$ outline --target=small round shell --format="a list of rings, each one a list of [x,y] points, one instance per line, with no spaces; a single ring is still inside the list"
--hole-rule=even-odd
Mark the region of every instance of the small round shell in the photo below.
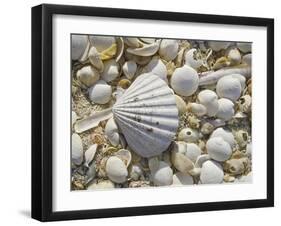
[[[231,119],[234,115],[234,106],[233,102],[228,99],[224,98],[222,98],[218,100],[219,108],[217,113],[216,116],[221,119],[227,121]]]
[[[178,42],[177,40],[165,39],[164,38],[161,42],[159,49],[159,54],[161,57],[162,58],[167,61],[170,61],[175,59],[177,55],[179,47]]]
[[[100,80],[89,89],[89,97],[94,103],[101,104],[105,104],[109,102],[111,97],[112,92],[112,88],[104,81],[102,80]]]
[[[197,89],[199,84],[199,80],[198,73],[192,68],[188,66],[184,65],[184,66],[175,70],[171,78],[171,86],[176,93],[183,96],[191,96]]]
[[[231,147],[223,138],[219,137],[215,137],[211,138],[207,141],[206,146],[207,151],[211,158],[217,161],[224,161],[230,158],[232,153],[232,151]]]
[[[178,135],[178,140],[180,141],[184,141],[190,143],[197,142],[199,138],[199,135],[197,131],[193,129],[189,128],[185,128],[181,130]]]
[[[135,61],[131,60],[130,61],[126,61],[123,65],[122,68],[123,72],[128,79],[133,79],[133,77],[134,77],[137,70],[137,65]]]
[[[233,149],[236,143],[234,136],[231,131],[226,130],[222,128],[217,128],[216,131],[215,129],[211,135],[211,138],[218,137],[222,137],[220,138],[224,139]]]
[[[152,176],[154,185],[159,186],[167,186],[172,184],[173,180],[173,172],[169,165],[163,161],[160,161],[159,164],[159,168],[154,172],[152,172]]]
[[[203,184],[215,184],[222,183],[224,175],[222,167],[219,163],[212,160],[207,160],[207,161],[203,163],[200,176],[200,182]]]
[[[89,65],[83,67],[79,70],[77,72],[77,77],[84,85],[88,86],[88,87],[93,85],[94,84],[99,80],[100,76],[99,72],[93,67]]]
[[[200,103],[206,107],[207,111],[207,115],[211,117],[216,115],[218,111],[219,107],[218,102],[218,98],[216,93],[210,90],[202,90],[198,95],[198,99]]]
[[[127,168],[123,161],[119,158],[115,156],[113,156],[109,158],[108,159],[106,162],[106,168],[105,166],[106,173],[110,180],[117,183],[122,183],[126,181],[128,174]]]
[[[230,76],[225,76],[219,79],[217,84],[216,87],[216,91],[219,97],[220,96],[222,98],[227,98],[233,101],[235,101],[240,97],[242,89],[241,85],[240,80],[229,75]]]
[[[109,60],[104,62],[104,69],[102,73],[101,74],[101,78],[107,82],[109,82],[115,80],[119,75],[119,64],[113,59]]]

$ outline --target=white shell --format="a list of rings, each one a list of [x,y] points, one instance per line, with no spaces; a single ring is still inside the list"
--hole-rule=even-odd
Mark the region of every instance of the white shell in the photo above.
[[[245,54],[242,58],[242,62],[250,66],[251,66],[252,62],[252,55],[250,52],[249,54]]]
[[[71,40],[71,56],[72,60],[81,60],[87,51],[89,47],[89,43],[88,36],[86,35],[72,35]]]
[[[197,89],[199,84],[199,80],[198,73],[192,68],[188,66],[184,65],[184,66],[175,70],[171,78],[171,86],[176,93],[183,96],[191,96]]]
[[[250,43],[237,43],[237,47],[240,48],[238,49],[245,53],[251,52],[252,44]]]
[[[89,51],[88,56],[90,62],[97,70],[102,71],[103,71],[104,66],[102,60],[101,61],[100,56],[97,50],[94,46],[92,46]]]
[[[236,143],[234,136],[231,131],[228,131],[222,128],[218,128],[214,130],[210,137],[212,138],[216,137],[220,137],[224,139],[232,148],[234,148]]]
[[[177,172],[177,173],[173,175],[173,185],[190,185],[194,184],[194,182],[193,177],[188,174],[180,173],[182,172]]]
[[[216,115],[218,111],[219,107],[218,102],[218,98],[216,93],[210,90],[202,90],[198,95],[198,99],[200,103],[206,107],[207,111],[207,115],[211,117]]]
[[[209,161],[204,162],[202,166],[200,177],[200,180],[202,184],[215,184],[222,183],[224,175],[222,167],[219,163],[212,160],[207,160]]]
[[[222,98],[218,100],[219,107],[218,111],[216,115],[217,117],[226,121],[230,120],[234,115],[235,113],[234,109],[234,105],[233,102],[228,99],[224,98]]]
[[[130,165],[132,158],[131,152],[129,150],[125,149],[121,149],[117,151],[114,155],[121,159],[124,163],[126,166],[127,168]]]
[[[197,142],[199,138],[199,135],[197,131],[193,129],[189,128],[185,128],[181,130],[178,135],[178,140],[180,141],[184,141],[189,143],[196,142]]]
[[[119,158],[115,156],[110,156],[112,157],[109,157],[106,163],[106,167],[105,168],[107,175],[111,181],[118,183],[122,183],[126,181],[128,174],[127,168],[123,161]]]
[[[241,94],[242,89],[240,81],[238,78],[235,78],[230,75],[226,76],[225,76],[219,79],[217,84],[216,87],[216,91],[218,95],[219,96],[223,98],[227,98],[233,101],[234,101],[238,100]]]
[[[229,42],[217,41],[208,41],[208,44],[211,49],[215,51],[220,51],[218,50],[226,49],[230,44]]]
[[[171,185],[173,181],[173,172],[169,165],[163,161],[160,161],[159,164],[159,168],[154,172],[152,172],[152,177],[154,185],[159,186],[164,186]]]
[[[127,46],[128,45],[130,47],[136,48],[140,46],[141,44],[141,43],[138,38],[133,38],[123,37],[123,39]]]
[[[167,71],[166,67],[162,61],[161,59],[157,58],[153,58],[145,67],[143,72],[150,73],[154,74],[158,76],[167,83],[168,82],[167,77]]]
[[[161,57],[162,58],[167,61],[170,61],[175,59],[177,55],[179,47],[178,41],[176,40],[167,39],[163,39],[161,42],[159,49],[159,54]]]
[[[105,82],[106,81],[100,80],[89,89],[89,97],[94,103],[101,104],[105,104],[109,102],[111,97],[112,91],[112,87]]]
[[[90,184],[87,188],[87,190],[108,189],[113,189],[115,187],[113,182],[109,180],[105,180],[101,181],[97,182],[99,183],[94,183]]]
[[[211,159],[209,155],[207,154],[203,154],[199,156],[198,156],[195,163],[195,167],[198,168],[202,168],[203,163],[206,162],[206,161]]]
[[[93,67],[89,65],[83,67],[79,70],[77,72],[77,77],[84,85],[88,86],[88,87],[93,85],[94,84],[99,80],[100,76],[99,72]]]
[[[130,172],[130,177],[131,179],[136,181],[139,180],[140,177],[143,176],[143,172],[140,166],[138,165],[132,165]]]
[[[178,170],[183,173],[188,173],[194,168],[194,164],[190,158],[186,155],[187,147],[185,142],[178,141],[180,142],[174,142],[171,152],[171,161],[174,167]]]
[[[185,113],[187,109],[186,110],[186,105],[185,101],[180,97],[181,96],[175,95],[176,103],[179,113],[179,115],[181,115]]]
[[[211,158],[217,161],[225,161],[229,159],[230,158],[232,154],[232,150],[230,145],[224,139],[220,137],[214,137],[212,138],[211,138],[207,141],[206,146],[207,151]]]
[[[123,72],[128,79],[133,79],[133,77],[134,77],[137,70],[137,65],[135,61],[131,60],[130,61],[126,61],[123,65],[122,68]]]
[[[120,137],[119,133],[118,128],[113,118],[113,117],[109,119],[106,124],[105,129],[105,134],[110,142],[113,146],[118,146],[118,145],[120,141]]]
[[[189,103],[188,106],[188,110],[192,112],[194,114],[200,117],[206,114],[207,114],[207,109],[204,105],[196,103]]]
[[[91,145],[87,150],[86,150],[84,155],[85,157],[85,165],[88,166],[90,164],[94,157],[96,153],[97,147],[98,145],[96,144]]]
[[[195,163],[197,159],[201,154],[201,150],[197,144],[191,143],[187,143],[186,146],[186,150],[185,155],[191,160]]]
[[[236,48],[234,48],[230,50],[228,54],[228,58],[232,64],[233,65],[237,65],[241,63],[241,55],[238,49]]]
[[[73,134],[72,135],[72,162],[77,165],[80,165],[82,163],[83,159],[83,148],[82,141],[79,135],[75,133]]]
[[[120,74],[119,70],[119,64],[113,59],[109,59],[111,60],[104,61],[104,69],[102,73],[101,74],[101,78],[107,82],[109,82],[115,80],[119,75]]]
[[[89,39],[92,45],[96,48],[99,53],[100,53],[106,50],[112,46],[112,45],[116,43],[116,41],[115,37],[105,36],[89,36]]]
[[[189,66],[195,69],[195,70],[199,68],[199,67],[203,65],[203,60],[201,59],[196,59],[196,57],[197,49],[193,48],[194,49],[191,49],[185,52],[185,65]]]
[[[150,157],[158,155],[166,150],[175,136],[178,126],[178,111],[173,93],[166,83],[157,76],[152,74],[143,74],[138,77],[118,100],[113,107],[114,118],[125,138],[130,148],[143,157]]]
[[[155,42],[150,44],[146,44],[139,48],[128,48],[127,51],[128,52],[134,55],[141,56],[151,56],[155,54],[158,50],[159,49],[159,45],[160,41],[158,40],[159,41],[155,41]]]

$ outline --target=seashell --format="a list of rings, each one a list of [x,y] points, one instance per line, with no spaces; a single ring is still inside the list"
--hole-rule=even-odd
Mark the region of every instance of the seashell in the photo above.
[[[160,40],[159,40],[155,41],[156,42],[150,44],[146,44],[141,47],[137,48],[128,48],[127,51],[128,52],[134,55],[141,56],[151,56],[155,54],[158,50],[159,48]]]
[[[250,78],[251,74],[251,66],[243,64],[240,65],[231,67],[225,67],[216,71],[212,71],[206,72],[200,76],[199,83],[200,86],[205,85],[211,85],[217,83],[218,80],[223,77],[229,75],[235,74],[239,74],[245,77],[246,78]]]
[[[241,183],[252,183],[253,179],[252,178],[252,172],[248,173],[247,175],[243,175],[242,177],[236,179],[235,181]]]
[[[145,65],[149,63],[151,61],[152,57],[150,56],[142,56],[134,55],[126,51],[125,52],[125,59],[129,61],[130,60],[134,61],[139,65]]]
[[[220,57],[219,60],[218,58],[212,68],[215,70],[221,69],[221,68],[230,66],[231,63],[230,62],[228,58],[226,57]]]
[[[100,53],[108,49],[114,44],[116,43],[116,41],[115,37],[109,36],[94,36],[90,35],[89,38],[90,42]]]
[[[110,180],[116,183],[122,183],[126,181],[128,174],[127,168],[123,161],[119,158],[115,156],[110,156],[106,162],[106,168],[105,166],[106,173]]]
[[[241,97],[238,102],[238,107],[241,112],[248,113],[251,111],[252,101],[252,97],[249,95],[245,95]]]
[[[158,157],[153,157],[148,159],[148,165],[151,172],[152,170],[152,172],[157,170],[159,167],[159,162],[160,162]]]
[[[232,75],[227,75],[233,78],[235,78],[239,80],[241,87],[241,88],[243,91],[246,85],[246,78],[243,76],[239,74],[230,74]]]
[[[141,156],[146,158],[158,155],[167,149],[175,135],[178,127],[178,112],[175,99],[172,90],[168,87],[166,83],[157,76],[152,74],[141,74],[117,101],[114,105],[112,109],[114,116],[116,122],[123,134],[130,148]]]
[[[173,175],[173,181],[172,185],[190,185],[194,184],[194,182],[193,177],[188,174],[180,173],[182,172],[177,172],[177,173]]]
[[[152,172],[152,177],[154,185],[159,186],[164,186],[171,185],[173,181],[173,172],[169,165],[163,161],[160,161],[159,164],[159,168],[154,172]]]
[[[225,172],[229,173],[229,175],[234,175],[234,176],[243,174],[244,173],[246,169],[245,170],[246,161],[248,161],[248,159],[246,158],[243,158],[239,159],[232,159],[228,160],[225,162],[223,167]]]
[[[140,177],[144,176],[143,175],[143,172],[140,166],[138,165],[132,165],[130,172],[130,174],[129,174],[131,179],[136,181],[140,179]]]
[[[102,73],[101,72],[101,77],[104,81],[109,82],[115,80],[119,75],[120,74],[119,69],[119,64],[113,59],[109,60],[104,62],[104,69]]]
[[[230,44],[229,42],[217,41],[208,41],[208,46],[214,51],[219,51],[223,49],[226,49]]]
[[[203,184],[216,184],[221,183],[223,182],[224,174],[222,167],[219,163],[212,160],[207,160],[207,161],[203,163],[200,176],[200,182]]]
[[[120,139],[119,131],[117,126],[113,118],[113,117],[109,119],[106,124],[105,129],[105,134],[107,137],[107,138],[111,144],[111,145],[115,146],[115,147],[119,145]]]
[[[126,61],[123,65],[122,68],[123,72],[128,79],[133,79],[133,77],[134,77],[137,70],[137,65],[135,61],[131,60],[130,61]]]
[[[121,88],[123,87],[117,86],[115,91],[114,91],[112,95],[113,95],[113,97],[117,100],[124,94],[125,90],[126,89]]]
[[[144,68],[143,72],[147,73],[151,73],[156,75],[158,76],[167,83],[168,83],[167,76],[167,71],[166,67],[162,61],[161,59],[157,58],[152,58],[152,59]]]
[[[93,163],[91,165],[90,163],[90,167],[89,165],[86,172],[87,179],[86,183],[89,183],[90,182],[95,178],[96,174],[96,165],[97,164]]]
[[[178,170],[183,173],[187,173],[194,168],[194,164],[191,159],[190,160],[186,154],[186,151],[187,147],[185,142],[175,142],[173,145],[171,152],[171,161],[174,167]]]
[[[234,115],[234,106],[233,102],[228,99],[224,98],[222,98],[218,100],[219,108],[217,113],[216,116],[221,119],[227,121],[231,119]]]
[[[91,145],[87,150],[86,150],[84,155],[85,157],[85,163],[83,163],[87,166],[89,166],[89,165],[93,159],[96,153],[97,147],[98,145],[96,144]]]
[[[252,47],[252,43],[238,43],[236,44],[238,48],[238,49],[244,53],[252,52],[251,51]]]
[[[72,135],[72,162],[76,165],[80,165],[82,163],[83,159],[83,148],[82,141],[79,135],[75,133],[73,134]]]
[[[211,158],[217,161],[224,161],[230,158],[232,154],[232,150],[230,145],[224,139],[220,137],[215,137],[211,138],[207,141],[206,146],[207,151]]]
[[[99,80],[100,76],[99,72],[93,67],[89,65],[83,67],[79,70],[78,70],[76,75],[79,80],[84,84],[89,87],[93,85]]]
[[[241,63],[241,55],[238,49],[236,48],[234,48],[230,50],[228,54],[228,58],[232,65],[237,65]]]
[[[207,135],[211,134],[213,132],[214,128],[214,127],[211,123],[207,122],[206,122],[202,124],[201,129],[202,130],[200,130],[202,134]]]
[[[127,168],[130,165],[132,158],[131,152],[129,150],[123,149],[121,149],[115,153],[115,157],[116,156],[122,160],[126,166]]]
[[[237,142],[240,148],[245,148],[248,142],[248,138],[249,136],[247,132],[247,131],[242,130],[238,130],[234,135]]]
[[[179,96],[177,95],[173,95],[175,96],[176,104],[178,109],[179,115],[181,115],[185,113],[186,111],[186,104],[184,100]]]
[[[131,47],[135,48],[140,47],[141,43],[138,38],[133,38],[123,37],[124,43],[130,47]]]
[[[89,96],[90,100],[94,102],[94,103],[101,104],[105,104],[109,102],[111,97],[112,91],[112,87],[105,82],[106,81],[100,80],[97,82],[91,87],[89,89]]]
[[[216,128],[218,129],[214,130],[210,137],[211,138],[217,137],[221,137],[225,141],[233,148],[235,147],[236,143],[234,136],[231,131],[226,130],[222,128]]]
[[[219,96],[223,98],[227,98],[233,101],[235,101],[240,97],[242,89],[241,85],[240,80],[231,76],[224,76],[218,80],[218,82],[216,86],[216,91],[218,95]]]
[[[202,57],[200,52],[201,51],[194,48],[192,49],[191,49],[185,52],[185,65],[189,66],[196,70],[201,66],[203,65],[203,62]]]
[[[250,52],[249,54],[245,54],[242,58],[242,63],[244,63],[250,66],[251,66],[252,62],[252,55]]]
[[[140,40],[146,43],[149,43],[150,44],[155,42],[157,40],[154,38],[140,38]]]
[[[196,115],[196,116],[200,117],[206,114],[207,112],[207,110],[205,106],[201,104],[195,103],[189,103],[187,107],[188,111],[189,111]]]
[[[186,149],[185,154],[189,159],[195,163],[199,155],[200,156],[201,154],[201,150],[197,144],[191,143],[187,143],[186,145]]]
[[[117,46],[116,61],[117,62],[119,62],[123,55],[125,46],[124,45],[124,41],[122,37],[118,37],[117,39],[116,37]]]
[[[188,66],[184,65],[184,66],[175,70],[171,78],[171,86],[176,93],[183,96],[191,96],[197,90],[199,82],[199,78],[197,72],[192,68]]]
[[[216,118],[218,119],[208,119],[205,121],[213,125],[215,129],[216,128],[221,127],[221,126],[225,126],[225,124],[226,124],[224,120],[220,119]]]
[[[159,54],[161,57],[162,58],[167,61],[171,61],[175,59],[177,55],[179,47],[178,41],[176,40],[167,39],[163,39],[161,42],[159,49]]]
[[[89,51],[88,56],[90,62],[97,70],[101,72],[102,70],[103,72],[104,66],[102,60],[101,61],[100,56],[97,50],[94,46],[92,46]]]
[[[72,127],[76,121],[78,117],[76,113],[77,112],[72,111]]]
[[[196,142],[197,142],[199,138],[199,135],[197,131],[193,129],[189,128],[185,128],[181,130],[178,135],[178,140],[180,141],[184,141],[189,143]]]
[[[207,154],[203,154],[199,156],[198,156],[195,163],[195,167],[198,168],[202,168],[203,163],[206,162],[206,161],[211,159],[209,155]]]
[[[216,93],[210,90],[204,90],[198,93],[198,99],[200,103],[201,104],[205,106],[207,111],[207,115],[211,117],[216,115],[218,111],[219,107],[218,102],[218,98]]]
[[[90,46],[88,36],[86,35],[72,35],[71,38],[71,56],[72,60],[75,60],[84,61],[86,57]]]
[[[123,88],[123,89],[127,89],[131,84],[131,81],[127,79],[122,79],[118,82],[117,86]]]
[[[190,115],[187,117],[187,121],[190,127],[190,128],[197,129],[201,126],[200,125],[201,120],[199,120],[196,116],[192,115]]]
[[[109,180],[105,180],[101,181],[98,181],[100,182],[90,184],[87,188],[87,190],[91,190],[106,189],[111,189],[115,187],[113,182]]]

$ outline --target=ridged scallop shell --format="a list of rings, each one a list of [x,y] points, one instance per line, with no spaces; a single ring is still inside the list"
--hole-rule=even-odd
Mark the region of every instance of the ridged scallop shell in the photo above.
[[[125,137],[127,142],[131,149],[143,157],[151,157],[159,154],[166,150],[175,136],[179,123],[177,106],[173,91],[169,88],[165,82],[157,76],[150,73],[139,75],[138,77],[134,82],[116,102],[112,109],[116,123],[117,123]]]

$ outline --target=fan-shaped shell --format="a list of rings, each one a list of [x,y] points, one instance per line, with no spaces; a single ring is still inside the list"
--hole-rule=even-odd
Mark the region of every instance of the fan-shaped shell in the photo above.
[[[150,157],[158,155],[167,149],[171,142],[173,140],[177,130],[179,121],[178,118],[178,111],[175,98],[173,92],[162,79],[155,75],[150,73],[140,75],[117,101],[112,109],[116,123],[117,123],[125,137],[128,144],[132,149],[134,151],[143,157]]]

